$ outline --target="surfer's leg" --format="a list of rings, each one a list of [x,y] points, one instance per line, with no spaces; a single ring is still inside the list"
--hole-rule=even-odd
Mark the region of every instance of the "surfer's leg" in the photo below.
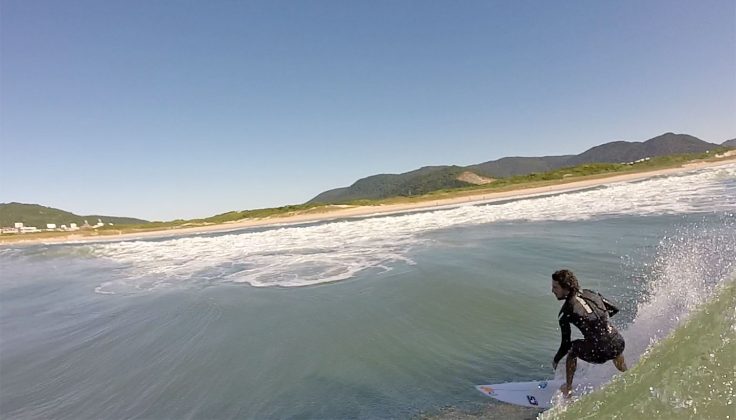
[[[571,394],[573,388],[572,387],[574,377],[577,365],[577,358],[572,351],[568,353],[566,360],[566,384],[561,389],[565,398],[569,398]]]
[[[590,350],[590,343],[578,338],[571,343],[571,347],[566,358],[566,383],[560,388],[566,398],[571,395],[574,376],[576,371],[578,357],[579,357],[586,361],[586,355]]]
[[[617,333],[613,340],[612,345],[614,352],[615,357],[613,358],[613,362],[615,366],[619,371],[624,372],[628,369],[624,359],[623,352],[625,348],[625,342],[622,336]]]
[[[627,370],[627,367],[623,354],[620,354],[613,359],[613,362],[615,366],[619,371],[624,372]]]

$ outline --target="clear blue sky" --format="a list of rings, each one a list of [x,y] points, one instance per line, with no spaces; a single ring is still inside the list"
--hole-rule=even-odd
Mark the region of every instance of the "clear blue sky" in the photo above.
[[[303,203],[324,190],[349,185],[359,178],[380,173],[400,173],[428,165],[480,163],[506,156],[534,156],[579,153],[597,144],[617,140],[642,141],[672,130],[717,143],[736,137],[736,1],[710,1],[368,1],[97,1],[0,0],[0,200],[43,204],[82,214],[105,214],[161,220],[210,216],[221,212]]]

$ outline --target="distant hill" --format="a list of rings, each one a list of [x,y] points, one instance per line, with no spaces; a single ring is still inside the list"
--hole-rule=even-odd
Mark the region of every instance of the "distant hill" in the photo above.
[[[34,226],[40,228],[45,228],[50,223],[59,226],[63,224],[69,226],[72,222],[81,227],[86,219],[90,225],[96,224],[100,218],[103,223],[112,223],[116,225],[137,224],[141,224],[148,223],[148,221],[133,218],[104,216],[98,215],[80,216],[72,213],[57,209],[34,204],[27,204],[15,203],[0,203],[0,226],[5,227],[12,227],[17,222],[21,222],[28,226]]]
[[[497,178],[501,178],[531,173],[532,172],[545,172],[560,167],[565,166],[567,161],[575,155],[565,155],[561,156],[533,157],[505,157],[497,160],[469,166],[466,169],[480,174]]]
[[[722,143],[722,146],[725,147],[736,148],[736,139],[732,139]]]
[[[608,143],[594,147],[568,160],[564,165],[569,166],[595,162],[606,163],[616,163],[636,161],[643,158],[675,154],[694,153],[700,153],[720,147],[720,145],[706,142],[692,136],[683,134],[667,133],[643,142],[633,142],[619,141]]]
[[[419,195],[445,188],[458,188],[469,184],[457,179],[466,170],[458,166],[430,166],[402,174],[386,174],[376,175],[361,179],[349,187],[330,190],[322,193],[308,203],[334,203],[366,199],[378,199],[386,197]]]
[[[616,141],[596,146],[578,155],[571,155],[536,157],[507,157],[496,160],[464,167],[456,166],[432,166],[401,174],[385,174],[372,176],[358,180],[352,186],[325,191],[307,203],[337,204],[362,199],[379,199],[400,196],[416,195],[438,190],[468,186],[472,184],[459,180],[461,174],[469,172],[485,177],[502,178],[539,172],[544,172],[564,167],[590,163],[615,163],[630,162],[645,158],[677,154],[700,153],[721,147],[721,145],[706,142],[686,134],[667,133],[643,142]],[[725,142],[723,146],[736,142],[735,139]]]

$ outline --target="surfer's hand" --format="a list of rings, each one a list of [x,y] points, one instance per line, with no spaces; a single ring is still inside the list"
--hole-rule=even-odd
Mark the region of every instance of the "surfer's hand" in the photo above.
[[[553,370],[556,370],[558,365],[558,362],[553,361]]]

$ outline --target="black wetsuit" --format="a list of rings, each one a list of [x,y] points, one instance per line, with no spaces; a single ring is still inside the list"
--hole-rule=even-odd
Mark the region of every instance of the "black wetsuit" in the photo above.
[[[572,356],[580,358],[586,362],[600,364],[613,359],[620,355],[624,350],[625,343],[623,338],[620,334],[609,322],[609,317],[614,315],[619,311],[616,307],[596,292],[589,290],[582,290],[581,292],[573,293],[567,298],[560,311],[558,317],[562,338],[560,347],[553,360],[557,364],[568,352]],[[584,339],[579,339],[571,342],[571,333],[570,324],[574,325],[583,333]]]

